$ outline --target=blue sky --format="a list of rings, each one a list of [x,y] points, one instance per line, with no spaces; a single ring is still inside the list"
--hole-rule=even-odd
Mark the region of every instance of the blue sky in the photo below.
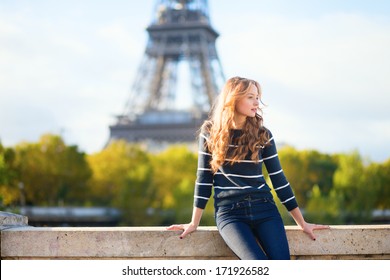
[[[240,75],[258,80],[263,88],[263,101],[268,105],[264,111],[265,123],[273,132],[278,142],[287,143],[299,149],[314,149],[329,153],[359,151],[361,155],[375,161],[381,161],[390,158],[390,1],[282,0],[209,0],[211,24],[220,34],[217,47],[226,77]],[[0,5],[0,140],[4,146],[11,146],[23,141],[37,141],[43,133],[61,134],[68,144],[74,144],[87,153],[99,151],[107,141],[109,134],[108,126],[114,122],[113,116],[121,112],[126,101],[147,41],[146,28],[153,16],[154,0],[134,1],[123,0],[99,1],[1,0]]]

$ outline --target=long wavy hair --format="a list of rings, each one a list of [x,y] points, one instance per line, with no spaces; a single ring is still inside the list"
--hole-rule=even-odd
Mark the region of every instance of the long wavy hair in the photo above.
[[[240,77],[232,77],[226,83],[213,106],[209,118],[203,123],[203,130],[209,132],[209,137],[206,144],[212,155],[210,164],[214,174],[225,161],[228,155],[229,144],[231,144],[233,124],[236,104],[248,94],[251,85],[256,86],[261,102],[261,88],[258,82],[253,80]],[[235,143],[236,147],[229,155],[229,160],[231,164],[244,159],[250,152],[251,156],[251,160],[259,160],[259,150],[264,146],[268,145],[269,135],[267,131],[263,126],[262,108],[258,107],[256,117],[247,117],[242,129],[242,134]]]

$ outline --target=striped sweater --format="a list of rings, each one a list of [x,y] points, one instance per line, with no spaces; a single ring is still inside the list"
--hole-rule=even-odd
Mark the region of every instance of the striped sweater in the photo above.
[[[197,177],[195,186],[194,199],[194,206],[199,208],[204,209],[212,193],[212,188],[214,188],[214,203],[216,207],[237,202],[250,195],[255,198],[266,197],[272,197],[271,190],[266,181],[262,172],[262,167],[264,163],[271,180],[274,189],[281,203],[290,211],[298,206],[291,187],[285,176],[280,163],[274,139],[271,132],[268,130],[270,137],[269,142],[271,143],[259,151],[259,161],[252,161],[249,154],[245,159],[230,165],[228,157],[223,165],[215,174],[212,173],[210,165],[211,155],[205,144],[209,135],[202,131],[199,136],[199,147]],[[243,132],[240,130],[233,130],[233,136],[232,143]],[[229,149],[234,149],[234,145],[230,145]]]

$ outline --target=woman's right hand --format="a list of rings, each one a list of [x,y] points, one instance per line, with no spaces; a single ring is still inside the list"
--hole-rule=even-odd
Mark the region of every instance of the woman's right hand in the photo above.
[[[165,229],[170,230],[181,230],[183,231],[179,237],[182,239],[187,235],[197,230],[197,226],[191,223],[188,224],[175,224],[170,226]]]

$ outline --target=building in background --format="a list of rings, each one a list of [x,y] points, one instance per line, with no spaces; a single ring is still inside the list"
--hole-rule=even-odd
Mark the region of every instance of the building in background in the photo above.
[[[196,133],[202,123],[207,116],[210,109],[225,80],[223,72],[216,48],[216,40],[219,35],[211,26],[207,0],[158,0],[155,5],[153,21],[147,28],[149,36],[143,58],[131,89],[130,95],[122,114],[118,115],[115,124],[110,126],[110,140],[124,139],[129,142],[140,142],[152,147],[160,147],[167,144],[189,142],[194,142],[196,138]]]

